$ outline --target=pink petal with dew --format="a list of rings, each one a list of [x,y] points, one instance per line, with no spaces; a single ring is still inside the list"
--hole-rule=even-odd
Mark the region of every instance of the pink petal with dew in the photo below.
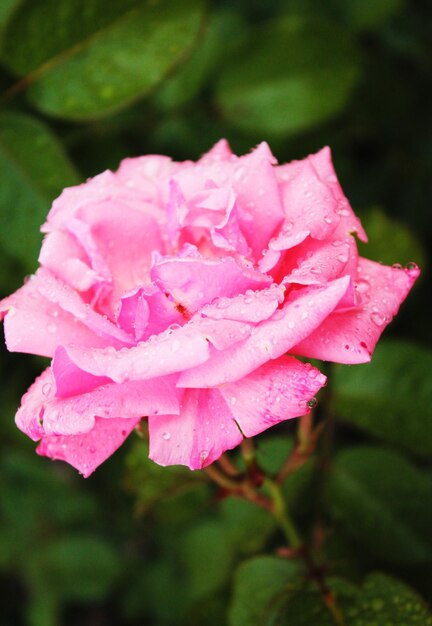
[[[203,165],[207,165],[215,163],[219,163],[222,161],[230,161],[233,155],[227,139],[221,139],[206,153],[199,159],[199,164]]]
[[[279,188],[273,166],[275,159],[265,141],[249,154],[238,159],[237,164],[232,175],[232,185],[237,199],[238,213],[242,231],[256,258],[260,258],[263,249],[267,247],[268,241],[283,221],[284,215]]]
[[[115,382],[120,383],[129,380],[145,380],[181,371],[202,364],[209,356],[209,345],[207,340],[194,328],[187,325],[181,328],[169,329],[163,333],[156,335],[132,348],[123,348],[119,350],[110,347],[104,349],[82,348],[74,346],[68,346],[67,351],[69,357],[79,368],[96,376],[107,376]]]
[[[345,235],[355,233],[362,242],[367,242],[368,238],[363,228],[360,220],[353,211],[346,197],[338,180],[332,161],[331,149],[327,146],[316,153],[308,157],[316,171],[319,178],[329,185],[338,203],[337,213],[340,217],[343,224]]]
[[[292,353],[308,357],[348,364],[352,364],[368,362],[379,338],[385,328],[397,313],[401,304],[406,297],[419,274],[418,268],[408,270],[385,266],[360,257],[357,280],[354,284],[358,300],[358,309],[332,314],[311,334],[291,349]]]
[[[62,308],[61,303],[45,298],[43,285],[45,281],[39,270],[37,274],[29,279],[26,284],[9,297],[0,302],[0,317],[4,315],[4,327],[6,342],[9,351],[16,351],[44,356],[52,357],[58,346],[72,343],[84,346],[103,347],[110,344],[123,345],[115,337],[95,333],[85,322],[88,313],[93,319],[99,315],[91,311],[81,302],[85,310],[85,314],[81,320],[71,312]],[[80,299],[75,293],[71,292],[74,298]]]
[[[234,320],[256,324],[269,318],[283,301],[286,289],[284,286],[273,284],[270,288],[257,291],[247,290],[245,294],[241,294],[232,298],[223,297],[219,298],[202,308],[201,315],[214,320]]]
[[[158,155],[148,155],[139,157],[129,158],[122,160],[116,174],[116,178],[121,184],[129,189],[139,193],[141,199],[145,202],[151,203],[154,207],[159,206],[160,202],[158,181],[164,180],[177,170],[178,164],[173,162],[169,157]]]
[[[120,301],[119,312],[117,318],[117,324],[138,342],[145,336],[146,331],[148,324],[150,312],[149,306],[145,296],[145,291],[141,287],[123,296]]]
[[[337,181],[331,162],[331,156],[329,148],[325,148],[315,155],[312,155],[301,161],[295,161],[276,168],[276,175],[279,181],[287,223],[292,223],[292,237],[298,232],[308,231],[313,238],[322,240],[327,239],[339,224],[341,219],[345,220],[346,232],[357,232],[361,238],[366,238],[360,222],[353,212]]]
[[[129,314],[135,320],[131,323],[134,327],[136,340],[138,341],[147,339],[152,335],[157,334],[165,330],[172,325],[184,325],[185,319],[176,307],[176,303],[164,293],[156,285],[152,284],[138,289],[125,295],[121,300],[120,311],[118,322],[122,327],[122,318],[121,314],[124,306],[129,309]],[[148,306],[148,316],[147,323],[144,325],[146,310]]]
[[[332,239],[324,241],[316,240],[309,237],[298,246],[285,252],[280,263],[272,272],[278,281],[283,279],[284,284],[320,285],[344,275],[349,275],[355,279],[358,258],[357,247],[354,237],[350,236],[343,239]]]
[[[133,418],[127,419],[121,418],[105,420],[97,417],[92,431],[86,433],[66,436],[60,435],[52,435],[44,437],[37,448],[37,454],[56,460],[65,461],[75,468],[86,478],[100,465],[114,453],[124,442],[127,437],[139,422],[141,418]]]
[[[44,402],[53,392],[55,385],[51,368],[47,368],[39,377],[37,377],[26,393],[22,396],[21,404],[16,414],[15,420],[19,429],[35,441],[39,440],[44,434],[42,423],[44,406]]]
[[[303,338],[311,334],[336,307],[345,294],[350,284],[350,278],[346,276],[329,283],[324,287],[305,288],[296,294],[296,299],[287,301],[283,307],[275,312],[272,317],[254,327],[250,336],[226,350],[220,351],[211,348],[210,357],[207,362],[192,369],[183,371],[179,376],[178,386],[195,388],[210,387],[238,380],[271,359],[277,358],[288,351],[291,347],[299,342],[299,337]]]
[[[220,391],[245,436],[251,437],[262,432],[271,426],[282,421],[308,413],[309,409],[308,403],[326,382],[326,377],[309,364],[304,364],[291,357],[285,355],[266,363],[250,374],[233,383],[228,383],[220,387]]]
[[[113,419],[119,418],[126,419],[161,414],[178,414],[180,409],[179,402],[182,396],[182,391],[175,388],[176,376],[168,376],[144,381],[129,381],[121,384],[107,383],[88,392],[67,398],[48,397],[44,399],[43,426],[45,435],[57,434],[66,435],[71,435],[88,432],[93,428],[96,418]]]
[[[237,446],[242,440],[243,436],[233,418],[229,408],[218,390],[214,389],[207,390],[190,390],[186,391],[183,399],[180,416],[164,415],[149,417],[149,425],[150,447],[149,457],[160,465],[185,465],[192,469],[199,469],[210,464],[224,452]]]
[[[184,307],[191,315],[218,296],[232,297],[244,292],[248,289],[257,289],[269,286],[272,282],[270,277],[238,263],[231,257],[214,260],[202,258],[161,258],[153,267],[151,271],[151,277],[163,292],[168,293],[175,301]]]
[[[70,359],[64,347],[60,346],[56,349],[52,362],[51,367],[55,383],[55,395],[58,399],[72,396],[90,391],[101,385],[112,382],[109,378],[105,377],[95,376],[78,368]]]
[[[111,307],[115,306],[122,294],[135,288],[148,281],[152,254],[155,250],[162,252],[164,248],[159,227],[153,217],[135,209],[131,209],[127,206],[119,202],[114,203],[110,201],[80,210],[79,216],[84,223],[89,226],[93,244],[108,266],[112,284],[113,293],[110,301]]]
[[[188,324],[189,328],[204,338],[219,351],[223,351],[229,348],[235,344],[244,340],[251,333],[253,326],[248,323],[236,320],[226,319],[215,320],[201,316],[201,314],[197,314]]]
[[[35,276],[38,290],[41,295],[54,304],[58,304],[61,309],[69,313],[77,320],[86,326],[97,335],[105,339],[107,343],[114,345],[130,344],[134,342],[129,335],[106,317],[93,310],[89,305],[84,302],[76,292],[60,280],[54,277],[49,270],[40,267]]]
[[[53,275],[60,279],[73,288],[81,292],[85,292],[97,283],[104,279],[90,265],[88,257],[74,236],[70,233],[62,231],[54,231],[47,234],[44,239],[39,257],[39,261],[40,265],[51,271]]]
[[[69,230],[70,221],[79,217],[80,212],[84,209],[91,211],[93,207],[110,201],[112,205],[121,204],[127,209],[148,213],[153,209],[155,215],[161,212],[155,204],[144,199],[143,194],[132,186],[126,185],[119,175],[110,171],[106,171],[81,184],[73,187],[65,188],[58,198],[54,201],[45,223],[42,227],[42,232],[50,232],[54,230]]]

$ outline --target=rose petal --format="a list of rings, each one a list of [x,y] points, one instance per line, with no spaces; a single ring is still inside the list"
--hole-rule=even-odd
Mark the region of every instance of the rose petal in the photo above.
[[[160,465],[185,465],[192,469],[199,469],[210,464],[220,456],[223,452],[236,446],[240,443],[243,437],[225,401],[217,389],[208,390],[187,390],[182,402],[181,417],[170,415],[149,417],[150,452],[149,457]]]
[[[86,478],[101,464],[113,454],[124,442],[127,437],[139,422],[141,418],[132,418],[128,419],[120,418],[104,419],[96,418],[94,427],[91,431],[86,433],[66,436],[60,435],[53,435],[44,437],[36,450],[39,455],[48,457],[52,459],[65,461],[74,467]]]
[[[184,369],[196,367],[209,358],[209,347],[208,342],[194,327],[186,326],[168,331],[155,336],[131,348],[123,348],[119,350],[110,347],[105,349],[82,348],[68,345],[67,352],[70,358],[79,368],[96,376],[106,376],[119,383],[129,380],[145,380],[178,372]]]
[[[61,398],[67,397],[88,392],[101,385],[112,382],[109,378],[105,377],[95,376],[78,368],[70,359],[64,347],[61,346],[56,349],[51,366],[55,384],[55,396]]]
[[[268,320],[257,325],[247,339],[224,351],[210,350],[210,357],[207,362],[190,370],[186,370],[181,373],[177,384],[181,387],[199,388],[210,387],[238,380],[271,359],[275,359],[288,351],[291,347],[299,342],[299,337],[304,338],[314,331],[335,308],[345,293],[350,283],[350,277],[346,276],[331,282],[326,287],[316,287],[302,290],[296,299],[289,301]]]
[[[16,414],[15,420],[19,429],[35,441],[39,440],[45,433],[42,426],[43,412],[43,402],[50,396],[52,396],[55,390],[55,384],[50,366],[38,377],[35,380],[28,390],[23,396],[21,401],[21,405]]]
[[[123,345],[123,341],[118,340],[118,330],[79,300],[78,295],[71,291],[71,301],[64,302],[62,289],[54,279],[48,283],[55,286],[53,290],[47,289],[48,285],[45,281],[45,274],[41,275],[42,269],[37,274],[31,277],[24,286],[0,302],[0,316],[5,315],[4,325],[6,342],[9,351],[17,351],[51,357],[59,345],[75,344],[85,346],[103,347],[107,345]],[[51,299],[45,298],[48,290]],[[72,313],[79,311],[79,316]]]
[[[279,358],[268,362],[247,376],[233,383],[228,383],[220,387],[220,391],[245,436],[251,437],[262,432],[278,422],[305,414],[309,412],[308,402],[326,382],[326,377],[315,368],[308,364],[304,364],[291,357],[283,356]]]
[[[43,417],[43,428],[46,435],[54,434],[71,435],[90,431],[94,426],[95,418],[99,417],[107,419],[140,417],[157,414],[179,414],[179,401],[182,395],[175,387],[175,377],[166,376],[151,380],[143,381],[129,381],[121,384],[107,383],[88,392],[67,398],[45,398]]]
[[[244,292],[248,289],[265,288],[271,284],[270,278],[246,266],[242,266],[231,257],[215,260],[200,258],[161,258],[153,267],[151,271],[151,277],[163,292],[167,293],[186,310],[189,316],[218,296],[232,297]]]
[[[371,355],[382,332],[395,316],[419,274],[419,269],[407,270],[384,266],[366,259],[359,258],[358,276],[355,286],[359,301],[358,309],[350,311],[333,313],[311,334],[291,349],[291,353],[309,357],[349,364],[363,363],[370,361]]]

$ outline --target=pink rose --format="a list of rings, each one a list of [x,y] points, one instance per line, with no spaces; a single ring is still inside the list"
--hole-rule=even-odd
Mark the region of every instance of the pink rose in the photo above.
[[[293,355],[351,364],[368,362],[377,340],[398,309],[419,273],[417,268],[404,269],[386,266],[358,257],[355,235],[367,239],[335,176],[328,147],[307,159],[279,166],[265,142],[246,156],[235,157],[224,139],[197,162],[176,163],[163,156],[147,156],[124,160],[116,174],[108,171],[79,186],[66,189],[55,202],[42,229],[46,234],[40,255],[40,268],[21,289],[0,303],[8,349],[51,357],[51,364],[24,395],[16,420],[19,428],[39,443],[38,454],[67,461],[86,476],[111,455],[144,417],[148,418],[151,459],[162,465],[183,464],[195,469],[208,465],[227,450],[276,423],[309,412],[308,403],[327,380],[316,368],[298,361]]]

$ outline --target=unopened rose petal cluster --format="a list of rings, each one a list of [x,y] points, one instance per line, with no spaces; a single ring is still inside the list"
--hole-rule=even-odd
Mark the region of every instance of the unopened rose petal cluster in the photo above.
[[[418,270],[386,266],[358,257],[356,238],[367,239],[337,180],[327,148],[303,160],[279,166],[265,142],[246,156],[236,157],[223,139],[197,162],[174,162],[164,155],[125,159],[116,173],[108,171],[79,186],[66,189],[54,203],[42,230],[45,234],[37,272],[18,291],[0,303],[8,349],[50,357],[52,362],[26,393],[16,417],[18,427],[39,444],[39,454],[68,462],[86,476],[109,457],[143,419],[148,421],[151,459],[162,465],[183,464],[193,469],[204,467],[241,442],[279,422],[308,413],[310,401],[327,380],[320,371],[294,357],[299,356],[351,364],[368,362],[381,332],[392,319],[418,275]]]

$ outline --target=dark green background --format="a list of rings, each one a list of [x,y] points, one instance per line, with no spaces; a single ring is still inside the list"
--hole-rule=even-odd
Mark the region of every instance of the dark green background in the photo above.
[[[280,162],[303,157],[329,144],[342,186],[370,236],[370,244],[360,247],[364,255],[389,264],[417,261],[424,273],[381,342],[372,364],[359,367],[325,366],[331,382],[319,403],[318,416],[338,418],[327,472],[312,461],[288,481],[284,494],[306,539],[318,524],[326,530],[325,557],[346,610],[347,626],[429,624],[420,600],[404,582],[430,601],[432,550],[432,476],[429,462],[432,450],[431,316],[428,297],[431,227],[432,135],[432,8],[428,0],[243,0],[206,2],[199,0],[0,0],[0,295],[11,293],[36,266],[41,237],[38,230],[53,200],[62,188],[117,165],[123,157],[152,153],[168,154],[176,159],[196,159],[223,136],[237,153],[247,152],[258,142],[267,139]],[[160,468],[146,461],[146,444],[136,436],[86,482],[67,466],[37,458],[32,443],[14,428],[13,417],[22,393],[44,365],[41,359],[7,353],[2,346],[0,356],[1,395],[0,448],[0,619],[2,626],[140,625],[321,626],[332,624],[312,589],[288,591],[298,575],[295,565],[271,556],[284,541],[265,512],[231,498],[221,500],[199,473]],[[294,422],[258,438],[260,459],[267,472],[275,472],[292,444]]]

